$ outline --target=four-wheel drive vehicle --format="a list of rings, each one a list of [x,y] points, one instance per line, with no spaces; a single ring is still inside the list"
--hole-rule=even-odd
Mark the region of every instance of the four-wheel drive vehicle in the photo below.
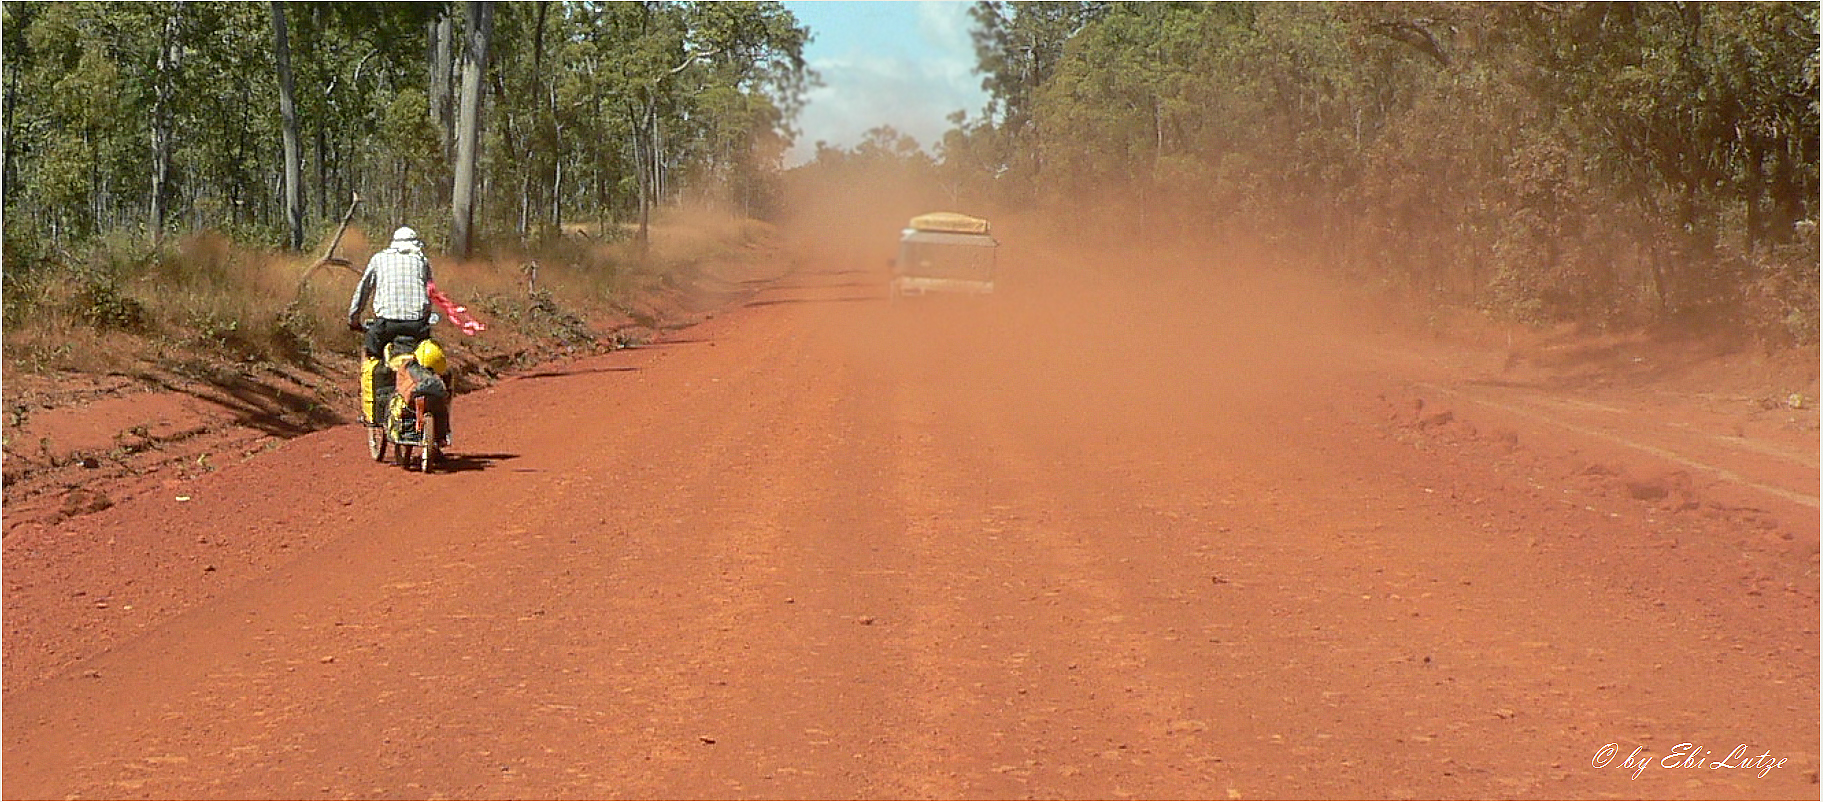
[[[892,296],[933,292],[958,292],[972,294],[993,293],[997,242],[990,234],[988,221],[956,213],[938,212],[914,217],[902,233],[898,258],[894,262],[894,276],[891,286]]]

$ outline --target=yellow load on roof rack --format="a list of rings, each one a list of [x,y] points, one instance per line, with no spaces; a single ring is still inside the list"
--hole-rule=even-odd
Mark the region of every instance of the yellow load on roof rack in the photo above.
[[[914,230],[932,232],[971,234],[989,234],[989,224],[987,220],[951,212],[935,212],[911,218],[909,227]]]

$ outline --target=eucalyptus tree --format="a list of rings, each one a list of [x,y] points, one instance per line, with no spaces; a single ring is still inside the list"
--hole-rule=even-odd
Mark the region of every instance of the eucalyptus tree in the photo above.
[[[976,25],[972,35],[983,87],[989,94],[988,116],[997,135],[1000,160],[1005,169],[1002,184],[1012,185],[1011,194],[1021,200],[1029,199],[1044,162],[1033,107],[1038,93],[1049,81],[1070,40],[1106,13],[1113,4],[1086,0],[1070,2],[1004,2],[1000,0],[980,0],[969,10]]]
[[[692,100],[689,121],[700,123],[689,154],[698,185],[743,208],[756,210],[767,198],[766,182],[782,168],[782,159],[794,134],[789,124],[803,106],[804,95],[813,76],[802,56],[810,32],[778,3],[709,3],[694,3],[686,9],[697,46],[709,52],[686,95]]]
[[[1139,212],[1142,220],[1162,209],[1154,189],[1174,174],[1196,175],[1200,171],[1180,157],[1187,154],[1189,126],[1197,115],[1183,113],[1192,99],[1186,96],[1186,82],[1199,66],[1193,51],[1200,45],[1199,26],[1205,10],[1188,5],[1140,4],[1118,8],[1081,32],[1071,43],[1070,57],[1060,60],[1051,76],[1030,98],[1028,115],[1036,134],[1037,151],[1046,168],[1045,195],[1051,202],[1091,207],[1114,199]],[[1082,220],[1100,219],[1084,214]]]
[[[1818,13],[1815,4],[1395,3],[1368,4],[1105,4],[979,3],[975,9],[977,56],[991,98],[987,117],[945,136],[945,175],[975,169],[980,185],[1014,185],[1009,201],[1037,200],[1074,220],[1107,203],[1137,210],[1148,227],[1241,233],[1292,244],[1359,280],[1474,304],[1523,320],[1734,317],[1733,309],[1772,307],[1800,340],[1816,340],[1817,255]]]
[[[168,3],[124,4],[68,4],[7,7],[23,37],[8,36],[7,45],[20,49],[7,53],[13,97],[8,143],[18,161],[8,185],[8,215],[29,218],[55,242],[86,236],[127,223],[129,210],[139,212],[133,223],[157,231],[169,188],[172,136],[178,110],[174,106],[177,65],[167,60],[191,32],[178,7]]]
[[[451,246],[458,255],[466,257],[471,253],[474,216],[476,166],[481,132],[480,121],[483,80],[492,33],[493,2],[467,2],[467,28],[461,68],[460,102],[456,130],[456,155],[452,193],[452,225]]]
[[[294,250],[302,249],[304,203],[302,194],[299,132],[295,104],[295,86],[290,65],[289,40],[283,4],[275,0],[271,4],[275,61],[279,84],[279,107],[282,125],[284,186],[288,247]]]
[[[580,15],[583,37],[593,44],[583,50],[599,52],[605,41],[614,57],[602,60],[584,59],[591,72],[584,80],[607,102],[600,111],[620,119],[608,126],[624,132],[637,203],[637,237],[645,241],[653,207],[668,195],[674,170],[697,168],[708,180],[730,182],[769,166],[744,161],[744,152],[755,141],[778,136],[786,118],[800,106],[808,75],[801,51],[809,33],[778,3],[677,3],[641,2],[592,7]],[[773,161],[784,150],[775,143]]]
[[[8,254],[42,243],[40,254],[118,231],[155,239],[168,230],[218,229],[238,239],[297,247],[311,227],[333,225],[351,191],[362,193],[367,215],[449,232],[454,249],[490,233],[555,231],[567,216],[649,221],[654,207],[690,196],[762,209],[810,76],[801,54],[808,33],[779,3],[233,3],[192,0],[142,3],[6,3],[0,33],[0,105],[4,110],[4,199]],[[9,279],[24,268],[9,258]]]

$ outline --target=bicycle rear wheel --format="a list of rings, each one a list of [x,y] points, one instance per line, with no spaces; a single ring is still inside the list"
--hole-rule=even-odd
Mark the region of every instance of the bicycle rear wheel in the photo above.
[[[438,430],[438,421],[434,415],[426,413],[420,417],[420,433],[423,440],[420,458],[420,472],[428,473],[439,456],[437,444]]]

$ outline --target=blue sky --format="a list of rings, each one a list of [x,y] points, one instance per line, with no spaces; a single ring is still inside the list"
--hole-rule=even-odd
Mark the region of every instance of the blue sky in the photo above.
[[[833,0],[825,2],[787,2],[783,4],[813,33],[804,53],[810,66],[820,74],[824,85],[810,91],[796,126],[803,132],[786,160],[788,167],[809,159],[818,140],[843,148],[855,146],[867,130],[885,123],[916,138],[928,153],[950,126],[945,117],[960,109],[977,118],[986,102],[975,67],[968,3],[957,0]]]

